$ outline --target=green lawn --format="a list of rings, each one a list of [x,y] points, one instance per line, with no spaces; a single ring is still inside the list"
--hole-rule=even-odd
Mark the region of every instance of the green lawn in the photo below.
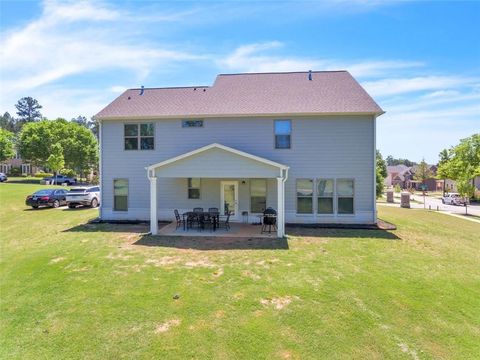
[[[175,248],[162,241],[163,246],[137,245],[133,243],[152,244],[153,240],[142,235],[143,226],[80,225],[97,216],[97,210],[48,209],[33,211],[24,206],[25,195],[41,187],[37,185],[0,183],[1,309],[0,358],[17,359],[140,359],[284,359],[385,359],[479,359],[480,353],[480,225],[470,221],[425,211],[380,207],[380,217],[399,226],[397,231],[388,232],[363,230],[304,230],[288,237],[288,249],[254,250],[198,250]]]

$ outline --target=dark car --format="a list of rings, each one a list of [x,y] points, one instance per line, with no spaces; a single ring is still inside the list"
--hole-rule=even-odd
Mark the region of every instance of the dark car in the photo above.
[[[41,206],[47,206],[55,208],[67,204],[66,199],[66,195],[68,191],[64,189],[44,189],[38,191],[31,195],[27,196],[26,201],[26,205],[30,206],[35,209]]]

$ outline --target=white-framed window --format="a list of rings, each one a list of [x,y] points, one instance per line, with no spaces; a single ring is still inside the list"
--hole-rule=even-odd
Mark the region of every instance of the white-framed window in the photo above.
[[[297,179],[296,183],[297,205],[297,214],[313,214],[313,185],[314,183],[312,179]]]
[[[0,164],[0,172],[7,174],[10,173],[11,165],[9,164]]]
[[[291,135],[292,127],[291,120],[275,120],[274,123],[275,145],[275,149],[291,149]]]
[[[31,172],[31,165],[29,164],[22,164],[21,167],[22,174],[30,174]]]
[[[124,124],[124,150],[154,150],[155,143],[154,138],[154,123],[142,123],[140,124]]]
[[[334,179],[317,179],[317,214],[334,214]]]
[[[201,183],[200,178],[188,178],[188,199],[200,199],[200,187]]]
[[[114,186],[114,211],[128,211],[128,190],[129,184],[128,179],[115,179],[113,180]]]
[[[342,214],[354,214],[354,179],[337,179],[336,182],[337,209],[337,213],[341,215]]]
[[[201,119],[192,119],[190,120],[182,120],[182,127],[185,128],[196,128],[203,127],[204,125],[204,121]]]
[[[264,179],[250,179],[250,209],[251,213],[262,213],[266,210],[267,187],[267,181]]]

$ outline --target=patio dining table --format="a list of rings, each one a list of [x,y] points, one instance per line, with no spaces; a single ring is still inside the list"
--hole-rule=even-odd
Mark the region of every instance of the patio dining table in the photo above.
[[[186,228],[187,219],[192,216],[195,217],[199,217],[203,216],[204,218],[208,220],[212,219],[213,229],[214,232],[218,227],[219,223],[220,212],[216,212],[202,211],[204,212],[196,211],[189,211],[182,214],[183,220],[183,228],[185,232]]]

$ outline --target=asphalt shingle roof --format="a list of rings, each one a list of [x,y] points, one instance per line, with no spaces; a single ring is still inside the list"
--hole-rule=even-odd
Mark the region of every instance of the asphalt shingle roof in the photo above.
[[[140,89],[128,89],[95,116],[101,119],[116,118],[131,118],[229,116],[292,114],[340,114],[357,113],[380,114],[384,112],[351,75],[346,71],[326,71],[322,72],[312,72],[312,80],[309,80],[309,72],[265,73],[219,74],[212,86],[165,88],[146,88],[141,96]]]

